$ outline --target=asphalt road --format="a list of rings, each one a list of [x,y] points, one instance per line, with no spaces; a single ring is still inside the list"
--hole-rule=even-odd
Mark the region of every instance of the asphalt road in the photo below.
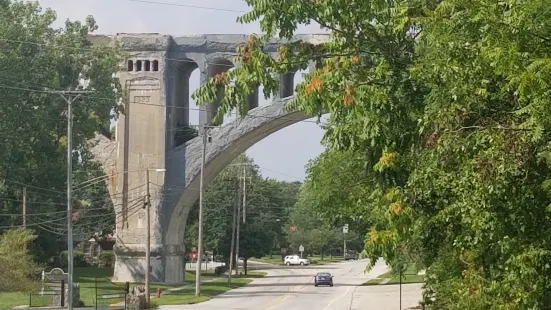
[[[247,309],[258,310],[340,310],[399,309],[399,285],[359,286],[368,280],[388,271],[387,266],[380,260],[369,274],[364,272],[367,261],[361,260],[331,264],[323,266],[289,267],[266,265],[249,265],[256,269],[266,270],[268,274],[262,278],[256,279],[247,286],[227,292],[206,302],[193,305],[171,306],[161,306],[160,309],[229,310]],[[402,285],[402,310],[416,305],[421,297],[421,290],[420,285]],[[318,271],[327,271],[334,275],[334,287],[314,287],[313,278]]]

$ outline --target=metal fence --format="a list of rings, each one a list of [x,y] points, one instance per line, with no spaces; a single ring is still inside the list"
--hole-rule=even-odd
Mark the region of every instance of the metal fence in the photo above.
[[[87,307],[93,307],[96,309],[127,309],[127,295],[129,291],[129,282],[120,284],[112,282],[104,278],[95,278],[94,282],[85,286],[81,285],[81,298],[84,289],[88,291],[93,290],[94,292],[92,296],[93,300],[90,300],[89,295],[85,302]],[[46,283],[40,291],[29,294],[29,307],[35,308],[38,307],[67,307],[66,286],[65,280],[58,283]]]
[[[65,300],[66,302],[65,293],[65,281],[62,281],[58,283],[49,283],[38,292],[34,292],[29,295],[29,307],[65,307]]]

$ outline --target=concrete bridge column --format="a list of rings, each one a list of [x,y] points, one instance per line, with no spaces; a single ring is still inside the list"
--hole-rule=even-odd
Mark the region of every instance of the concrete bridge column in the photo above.
[[[223,95],[223,89],[221,86],[218,91],[218,98],[215,102],[211,103],[201,106],[200,111],[200,122],[199,126],[205,125],[210,126],[217,126],[223,124],[223,117],[218,121],[215,122],[214,119],[217,113],[217,110],[220,105],[220,101]],[[223,58],[218,58],[220,59],[215,59],[205,64],[206,68],[201,69],[201,84],[206,83],[211,77],[215,77],[216,75],[224,73],[231,69],[233,65],[230,61]]]
[[[208,104],[200,106],[199,119],[199,123],[200,131],[202,125],[214,125],[214,118],[216,114],[216,112],[219,106],[219,102],[213,102]],[[207,82],[210,77],[208,73],[203,71],[201,71],[200,75],[201,85]]]

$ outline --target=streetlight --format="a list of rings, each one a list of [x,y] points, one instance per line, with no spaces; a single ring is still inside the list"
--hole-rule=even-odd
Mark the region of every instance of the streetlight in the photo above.
[[[145,203],[146,211],[146,220],[147,224],[146,241],[146,248],[147,246],[146,255],[146,264],[147,270],[145,274],[145,285],[146,303],[149,308],[150,304],[150,278],[151,268],[150,261],[151,241],[151,237],[150,230],[151,226],[150,219],[150,205],[151,207],[150,198],[150,185],[149,187],[150,182],[149,171],[159,172],[163,172],[167,169],[152,169],[148,168],[146,171],[146,199]]]
[[[199,128],[202,137],[202,152],[201,159],[200,180],[199,203],[198,244],[197,254],[196,269],[196,290],[195,295],[200,297],[200,288],[201,270],[202,254],[203,232],[203,222],[204,188],[204,173],[206,152],[207,138],[207,128],[215,128],[216,126],[203,125],[202,128]]]

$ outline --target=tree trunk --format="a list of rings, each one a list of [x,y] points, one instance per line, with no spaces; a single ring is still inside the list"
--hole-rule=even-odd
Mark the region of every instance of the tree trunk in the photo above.
[[[229,257],[226,258],[225,256],[224,259],[225,270],[228,271],[230,266],[230,261]]]
[[[324,259],[324,250],[322,247],[320,254],[322,262]]]
[[[244,275],[247,275],[247,270],[248,272],[247,268],[248,269],[247,265],[248,259],[244,258],[243,263]]]

